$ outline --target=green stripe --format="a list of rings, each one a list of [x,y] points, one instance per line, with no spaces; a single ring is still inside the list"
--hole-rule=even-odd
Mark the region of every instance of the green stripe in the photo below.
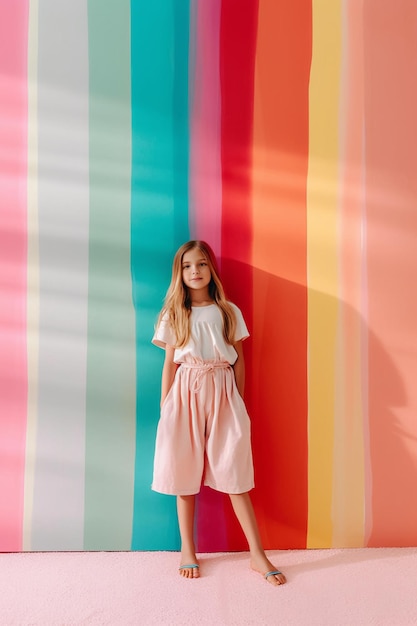
[[[136,312],[137,364],[137,444],[134,517],[132,549],[178,549],[179,541],[174,498],[151,492],[152,469],[156,428],[159,415],[160,382],[163,352],[150,344],[155,320],[170,279],[172,256],[178,246],[189,238],[188,223],[188,54],[189,8],[187,1],[161,0],[157,2],[139,2],[132,4],[131,17],[132,61],[132,131],[133,135],[132,160],[132,266],[134,297]]]
[[[130,228],[131,108],[130,67],[130,3],[125,0],[115,0],[103,3],[99,0],[88,0],[90,95],[90,227],[89,272],[88,349],[85,508],[85,550],[125,550],[130,548],[132,535],[133,489],[135,458],[135,320],[131,290]]]

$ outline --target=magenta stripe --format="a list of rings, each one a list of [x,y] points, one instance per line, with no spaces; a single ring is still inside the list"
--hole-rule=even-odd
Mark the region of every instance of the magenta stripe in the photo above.
[[[191,119],[190,158],[190,228],[192,236],[209,242],[217,256],[220,257],[221,249],[221,210],[222,206],[221,189],[220,134],[220,87],[219,64],[219,41],[221,0],[212,0],[206,3],[192,4],[192,24],[194,28],[190,43],[190,58],[193,64],[190,71],[191,99],[190,113]]]
[[[0,196],[2,200],[0,208],[0,436],[0,551],[19,551],[22,547],[23,505],[27,388],[26,329],[26,273],[27,251],[26,204],[27,147],[27,51],[28,1],[22,0],[18,2],[0,2]]]

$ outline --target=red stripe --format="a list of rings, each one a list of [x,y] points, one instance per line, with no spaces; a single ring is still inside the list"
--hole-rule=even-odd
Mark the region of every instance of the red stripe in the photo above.
[[[251,197],[251,177],[254,77],[258,5],[258,1],[246,2],[239,0],[229,0],[222,3],[220,39],[221,122],[222,198],[222,278],[229,298],[242,309],[248,327],[252,328],[252,278],[251,255],[252,220]],[[234,550],[246,549],[247,546],[228,501],[225,506],[229,542],[228,549]],[[252,342],[248,341],[245,347],[245,354],[249,379],[251,375]],[[249,409],[251,406],[251,386],[247,385],[246,399]]]
[[[28,3],[23,0],[19,2],[0,2],[0,240],[0,551],[19,551],[22,547],[23,504],[27,387],[26,328],[26,274],[27,252],[26,213],[27,136],[27,49]]]

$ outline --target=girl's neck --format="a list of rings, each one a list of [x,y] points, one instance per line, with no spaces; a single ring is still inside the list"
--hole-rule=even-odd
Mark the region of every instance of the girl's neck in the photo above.
[[[203,299],[192,299],[191,302],[191,306],[196,307],[200,307],[207,306],[214,303],[212,299],[208,297],[209,298]]]
[[[191,306],[196,307],[201,307],[209,305],[213,303],[213,299],[211,298],[208,287],[196,290],[189,290],[189,297],[191,302]]]

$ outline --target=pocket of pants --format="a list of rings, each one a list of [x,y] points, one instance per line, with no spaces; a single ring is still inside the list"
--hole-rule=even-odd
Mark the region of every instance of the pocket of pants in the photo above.
[[[170,388],[164,400],[160,406],[160,410],[162,411],[162,410],[165,406],[168,400],[172,394],[174,385],[174,383],[173,383]]]

